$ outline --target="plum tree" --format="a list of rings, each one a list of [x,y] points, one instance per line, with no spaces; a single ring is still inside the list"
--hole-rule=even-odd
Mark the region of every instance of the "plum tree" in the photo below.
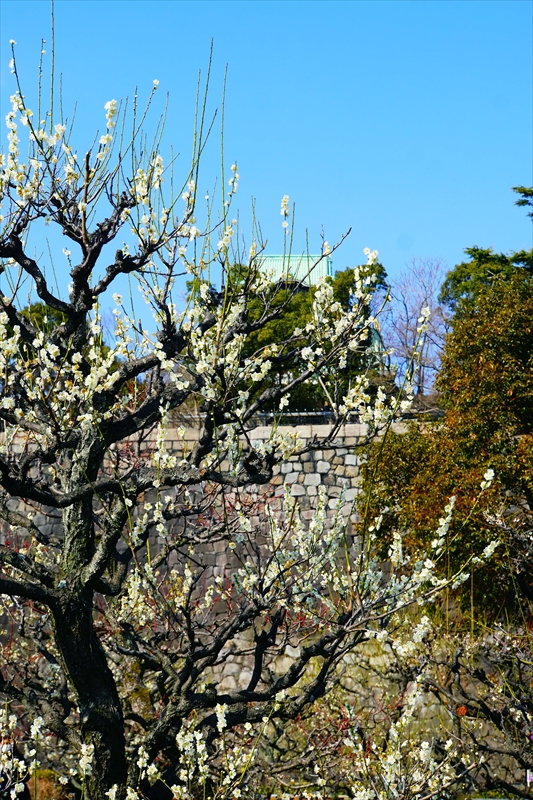
[[[246,260],[231,248],[235,230],[230,201],[198,220],[197,176],[205,138],[201,108],[191,165],[178,192],[174,165],[166,168],[157,137],[149,148],[137,118],[112,99],[105,106],[105,131],[79,158],[68,125],[41,111],[36,120],[18,87],[7,118],[8,146],[1,168],[0,418],[4,426],[0,463],[0,516],[4,522],[0,552],[0,586],[4,624],[0,692],[13,713],[1,718],[9,738],[23,726],[33,745],[27,756],[48,749],[48,763],[90,800],[147,796],[151,781],[165,797],[236,796],[247,777],[256,742],[269,722],[293,720],[327,691],[344,656],[378,631],[389,617],[439,586],[430,562],[411,568],[403,555],[385,580],[370,537],[353,546],[339,508],[327,519],[324,496],[309,527],[302,524],[296,499],[287,495],[281,517],[255,503],[253,487],[270,482],[276,463],[330,442],[352,414],[374,431],[390,419],[395,407],[380,395],[371,404],[364,372],[343,393],[334,387],[349,354],[362,350],[376,323],[371,309],[375,253],[368,252],[368,266],[353,273],[353,292],[347,308],[335,300],[332,286],[322,280],[314,293],[304,329],[281,326],[279,340],[246,348],[249,339],[280,319],[292,297],[276,293],[261,266],[262,241],[252,240]],[[259,443],[249,435],[255,414],[265,407],[284,408],[293,393],[326,373],[331,384],[322,387],[334,421],[327,435],[302,446],[296,431],[282,432],[275,419],[268,440]],[[31,253],[49,225],[68,240],[69,286],[56,287],[48,259]],[[173,415],[192,400],[201,411],[201,429],[190,448],[182,439],[172,451],[165,440]],[[155,331],[149,331],[119,293],[129,280],[136,284],[155,316]],[[111,291],[115,303],[113,340],[103,346],[103,309]],[[228,663],[247,664],[235,689],[228,689],[221,678]],[[210,291],[217,269],[227,274],[238,264],[241,278]],[[179,306],[180,279],[194,280],[197,288],[183,308]],[[287,382],[269,380],[290,351],[292,368]],[[52,311],[44,315],[27,312],[28,295]],[[233,164],[231,197],[239,178]]]

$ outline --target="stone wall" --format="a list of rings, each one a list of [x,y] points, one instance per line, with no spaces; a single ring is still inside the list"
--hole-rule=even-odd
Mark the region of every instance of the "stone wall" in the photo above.
[[[367,427],[359,424],[347,424],[341,428],[334,440],[327,446],[290,459],[275,466],[273,478],[269,484],[249,487],[248,491],[262,501],[278,506],[286,486],[290,487],[290,495],[299,500],[298,504],[304,521],[310,520],[317,506],[320,487],[324,487],[327,499],[329,514],[333,513],[342,494],[343,500],[342,513],[348,521],[352,513],[354,501],[361,488],[360,468],[364,458],[360,447],[366,441]],[[166,434],[168,452],[176,454],[180,458],[189,453],[198,438],[199,428],[190,424],[186,427],[169,427]],[[61,513],[55,510],[48,516],[21,502],[10,501],[10,506],[22,512],[33,513],[35,522],[46,536],[61,525]],[[304,446],[312,441],[326,438],[331,432],[330,425],[300,425],[292,427],[279,427],[279,433],[297,432]],[[252,443],[267,440],[271,434],[271,426],[259,426],[248,433]],[[155,443],[156,432],[154,430],[139,443],[132,441],[128,445],[134,448],[137,443],[142,451],[151,450]],[[22,443],[10,443],[10,449],[15,452],[24,450]],[[6,524],[1,524],[0,537],[6,534]],[[191,491],[202,493],[202,486],[194,486]],[[223,462],[222,471],[229,465]]]
[[[351,516],[355,498],[361,490],[360,468],[365,456],[361,452],[361,446],[366,440],[367,426],[356,424],[349,424],[342,427],[335,439],[327,446],[290,459],[274,468],[274,478],[267,487],[258,487],[259,494],[269,494],[273,497],[283,495],[286,486],[290,486],[290,496],[298,498],[303,520],[311,520],[318,501],[319,487],[323,485],[328,501],[328,506],[331,511],[336,508],[340,496],[343,495],[342,513],[347,518]],[[307,444],[315,438],[319,440],[327,437],[331,430],[329,425],[303,425],[290,430],[297,430],[303,444]],[[270,428],[258,427],[251,434],[252,441],[267,439],[270,434]],[[288,430],[281,428],[281,432]]]
[[[367,426],[360,424],[347,424],[342,426],[335,438],[326,446],[291,458],[275,466],[272,480],[269,484],[247,487],[247,494],[260,500],[260,505],[267,503],[277,510],[286,487],[290,487],[290,496],[297,498],[302,520],[307,521],[311,519],[317,506],[320,487],[324,487],[327,500],[328,514],[332,516],[342,495],[342,514],[348,522],[353,512],[354,502],[361,489],[362,478],[360,472],[365,457],[362,448],[367,440]],[[190,425],[182,428],[168,428],[167,433],[168,450],[181,457],[190,451],[198,437],[199,429]],[[278,433],[296,432],[304,445],[326,439],[331,433],[331,425],[304,425],[278,427]],[[252,444],[266,441],[271,435],[271,426],[259,426],[248,433]],[[227,462],[222,461],[221,470],[229,469]],[[152,444],[149,438],[143,446],[149,448]],[[259,518],[253,518],[253,524],[259,524]],[[191,490],[201,491],[201,487],[191,487]]]

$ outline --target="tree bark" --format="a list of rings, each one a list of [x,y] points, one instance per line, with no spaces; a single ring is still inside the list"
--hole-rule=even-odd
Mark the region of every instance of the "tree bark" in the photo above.
[[[123,714],[115,683],[93,625],[92,589],[85,589],[74,595],[71,590],[68,597],[61,598],[53,612],[53,617],[56,642],[77,696],[82,737],[85,744],[95,746],[91,772],[86,781],[86,800],[103,800],[106,791],[116,784],[120,787],[125,787],[127,775]]]

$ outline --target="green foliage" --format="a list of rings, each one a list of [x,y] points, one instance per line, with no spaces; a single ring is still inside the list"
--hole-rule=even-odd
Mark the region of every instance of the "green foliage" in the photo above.
[[[271,302],[274,308],[283,308],[283,312],[277,319],[267,322],[259,329],[248,337],[246,351],[249,356],[260,350],[266,351],[273,364],[272,377],[274,385],[281,385],[288,382],[295,365],[294,352],[286,348],[273,357],[268,352],[270,347],[291,338],[295,330],[299,329],[303,331],[312,318],[312,310],[315,287],[301,287],[289,284],[273,284],[268,296],[263,297],[255,296],[250,305],[250,317],[252,321],[260,320],[266,304]],[[327,399],[321,384],[338,383],[338,373],[329,376],[326,369],[312,382],[297,387],[291,394],[288,409],[292,411],[319,411],[327,408]],[[328,279],[333,289],[334,301],[339,303],[344,311],[352,310],[356,286],[354,268],[347,268]],[[346,365],[343,370],[343,379],[339,393],[346,393],[353,378],[372,367],[372,357],[364,351],[348,353]],[[371,266],[371,272],[375,277],[372,282],[376,289],[387,289],[385,268],[379,262]],[[236,287],[243,281],[242,272],[231,272],[226,279]],[[366,265],[359,268],[363,279],[369,271]],[[293,339],[295,346],[299,343]]]
[[[277,309],[283,308],[283,313],[276,319],[267,322],[248,337],[246,345],[246,354],[250,357],[258,351],[266,352],[273,364],[271,375],[273,384],[279,386],[289,382],[295,366],[295,350],[300,341],[293,339],[295,347],[284,346],[275,356],[270,356],[270,347],[290,339],[299,327],[302,331],[310,320],[314,293],[313,289],[295,291],[293,287],[274,286],[272,290],[272,306]],[[290,396],[289,411],[306,411],[320,409],[325,401],[318,385],[305,384],[296,388]],[[255,296],[250,303],[250,316],[253,321],[260,320],[264,310],[264,299]],[[272,406],[269,410],[275,410]]]
[[[475,246],[464,250],[471,259],[457,265],[447,275],[439,295],[439,301],[450,308],[453,313],[468,315],[481,292],[498,280],[510,280],[518,269],[526,271],[533,275],[533,250],[527,251],[523,250],[506,255],[494,253],[491,247],[486,249]]]
[[[454,267],[447,275],[439,295],[439,302],[449,307],[454,314],[463,314],[468,315],[481,292],[498,280],[509,280],[515,273],[517,269],[521,269],[533,276],[533,249],[513,252],[508,255],[494,253],[492,248],[481,248],[474,246],[463,251],[470,257],[470,261],[462,262]],[[516,202],[517,206],[533,207],[533,187],[518,186],[513,188],[514,192],[521,196]],[[528,216],[533,217],[533,212],[529,212]]]
[[[294,331],[299,329],[303,332],[307,324],[312,321],[312,308],[316,288],[281,282],[272,284],[263,294],[257,294],[249,301],[247,311],[249,322],[257,325],[257,329],[248,335],[245,346],[245,355],[250,358],[259,351],[272,362],[271,377],[272,386],[287,385],[296,367],[297,355],[305,337],[294,336]],[[325,369],[315,380],[300,385],[290,394],[288,411],[320,411],[327,408],[327,399],[322,384],[338,383],[338,372],[329,376]],[[354,268],[346,268],[327,279],[333,289],[334,301],[339,303],[344,311],[352,310],[356,285]],[[349,353],[343,373],[341,392],[345,393],[354,377],[369,369],[376,368],[375,359],[367,353],[366,349]],[[250,270],[247,265],[236,264],[226,267],[224,297],[236,302],[245,290]],[[372,284],[377,290],[387,291],[387,275],[383,265],[378,262],[369,268],[367,264],[358,268],[363,281],[373,275]],[[200,295],[203,281],[197,277],[186,283],[189,302]],[[208,286],[213,305],[222,302],[222,294],[218,295],[213,285]],[[270,316],[276,310],[283,309],[281,314],[260,324],[268,307]],[[373,382],[379,384],[384,382],[375,372]],[[276,352],[273,346],[291,341]],[[249,390],[253,398],[257,388],[250,384]],[[380,345],[379,335],[376,330],[374,345]],[[276,410],[274,405],[264,407],[272,412]]]
[[[336,272],[334,277],[328,279],[331,283],[333,287],[335,300],[340,303],[344,310],[351,309],[353,302],[353,292],[355,287],[354,276],[354,270],[348,266],[346,269]],[[373,284],[377,290],[388,291],[387,274],[385,268],[379,261],[372,265],[372,273],[375,277]],[[369,272],[367,265],[360,267],[360,274],[364,275]]]
[[[21,310],[21,316],[27,320],[36,332],[42,332],[48,335],[52,334],[59,326],[66,322],[67,318],[65,314],[49,306],[45,302],[38,301]],[[25,342],[21,341],[19,345],[21,351],[28,359],[30,356],[30,350]],[[13,336],[13,329],[11,325],[8,325],[9,334]]]
[[[479,293],[468,317],[464,314],[457,315],[447,340],[437,385],[445,411],[444,421],[431,425],[411,425],[406,434],[389,434],[385,443],[373,445],[365,472],[365,487],[363,509],[370,492],[369,518],[384,513],[381,529],[382,551],[385,558],[394,530],[404,531],[406,543],[422,550],[431,543],[446,503],[453,494],[457,499],[448,539],[450,547],[449,561],[440,565],[442,574],[460,563],[471,550],[489,543],[496,533],[490,521],[491,509],[513,505],[524,500],[533,508],[533,278],[524,270],[516,270],[507,280],[500,279]],[[515,601],[515,588],[509,578],[507,555],[503,546],[487,565],[476,569],[472,587],[467,584],[462,589],[463,605],[471,601],[488,616],[496,616],[504,605],[511,610]],[[480,485],[487,467],[494,470],[496,478],[492,487],[481,492]]]
[[[502,487],[498,481],[489,490],[481,493],[480,485],[487,466],[480,461],[474,463],[465,458],[451,432],[445,425],[432,423],[423,427],[412,422],[405,433],[389,433],[382,447],[377,443],[371,447],[368,460],[363,469],[363,493],[359,511],[364,514],[369,492],[371,492],[368,514],[369,521],[383,514],[379,534],[382,558],[386,558],[395,531],[402,531],[405,548],[423,554],[430,550],[446,505],[452,496],[457,499],[447,539],[446,558],[437,561],[437,571],[441,577],[448,577],[455,572],[470,554],[484,548],[496,535],[484,515],[499,505],[499,497]],[[491,616],[501,611],[502,602],[509,607],[513,601],[513,588],[509,583],[504,551],[497,550],[491,561],[476,571],[474,585],[476,607],[486,609]],[[470,585],[464,584],[458,591],[461,606],[467,610],[470,603]]]
[[[520,195],[520,199],[514,203],[518,206],[533,207],[533,187],[517,186],[518,187],[513,187],[513,191]],[[528,216],[533,218],[533,211],[529,211]]]
[[[533,277],[521,270],[506,280],[500,279],[478,297],[477,304],[470,316],[461,315],[454,320],[453,331],[447,341],[437,385],[443,406],[447,409],[447,424],[455,431],[457,438],[463,440],[467,453],[479,454],[486,458],[508,446],[512,437],[533,434]]]
[[[22,313],[37,330],[47,333],[52,333],[56,328],[67,320],[66,315],[42,302],[35,302],[23,310]]]

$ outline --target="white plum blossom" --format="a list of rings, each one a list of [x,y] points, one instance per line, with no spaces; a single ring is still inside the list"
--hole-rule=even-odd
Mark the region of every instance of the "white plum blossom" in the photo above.
[[[365,371],[352,376],[345,392],[341,378],[352,353],[366,355],[380,324],[374,304],[377,252],[366,248],[367,264],[353,271],[354,287],[348,309],[336,300],[331,282],[321,278],[312,289],[309,317],[267,344],[260,334],[282,319],[293,288],[279,285],[260,260],[265,245],[256,226],[249,249],[228,209],[240,181],[236,161],[218,209],[207,193],[207,207],[196,209],[199,162],[206,140],[198,124],[191,163],[179,180],[174,157],[167,159],[140,131],[136,96],[132,114],[114,99],[105,103],[105,127],[77,152],[68,126],[45,111],[37,121],[18,90],[6,115],[7,147],[0,164],[2,285],[0,300],[0,507],[2,522],[0,615],[13,629],[0,637],[6,704],[0,711],[0,723],[7,742],[0,769],[9,768],[17,792],[48,747],[47,763],[60,763],[63,782],[71,779],[92,797],[140,799],[142,781],[162,780],[170,757],[177,767],[173,795],[183,800],[202,794],[228,800],[244,796],[261,738],[291,717],[302,719],[318,696],[326,693],[344,659],[367,644],[414,663],[433,634],[429,618],[419,610],[442,588],[465,579],[465,569],[447,579],[436,577],[453,512],[453,497],[439,522],[430,554],[410,555],[404,531],[393,531],[388,556],[379,550],[381,514],[357,541],[347,526],[354,493],[349,483],[334,498],[318,485],[311,515],[298,503],[307,483],[280,484],[283,469],[307,453],[337,448],[337,435],[349,421],[365,425],[369,437],[391,425],[399,410],[381,388],[373,391]],[[433,793],[440,773],[430,735],[406,751],[420,689],[409,687],[400,719],[393,723],[381,758],[387,786],[371,795],[363,773],[373,771],[376,752],[362,748],[352,716],[344,737],[353,751],[352,796],[364,800],[401,797],[401,758],[412,765],[413,782]],[[279,419],[300,387],[319,392],[336,420],[329,432],[306,440],[299,427],[282,427]],[[57,288],[47,257],[35,255],[33,235],[47,222],[67,237],[64,285]],[[145,323],[129,296],[128,281],[135,284],[154,321]],[[26,761],[12,759],[18,729],[25,731]],[[263,411],[273,418],[265,436],[254,438]],[[285,233],[289,227],[289,196],[283,195],[280,212]],[[316,760],[315,785],[325,792],[326,775]],[[47,306],[45,317],[31,312],[35,296]],[[492,543],[472,558],[489,559],[497,543]],[[481,489],[488,488],[495,475],[488,469]],[[405,620],[415,607],[417,616],[409,630]],[[336,250],[324,240],[322,259]],[[24,717],[21,724],[9,711],[9,703]],[[111,331],[105,317],[112,298]],[[192,288],[183,296],[185,277]]]

